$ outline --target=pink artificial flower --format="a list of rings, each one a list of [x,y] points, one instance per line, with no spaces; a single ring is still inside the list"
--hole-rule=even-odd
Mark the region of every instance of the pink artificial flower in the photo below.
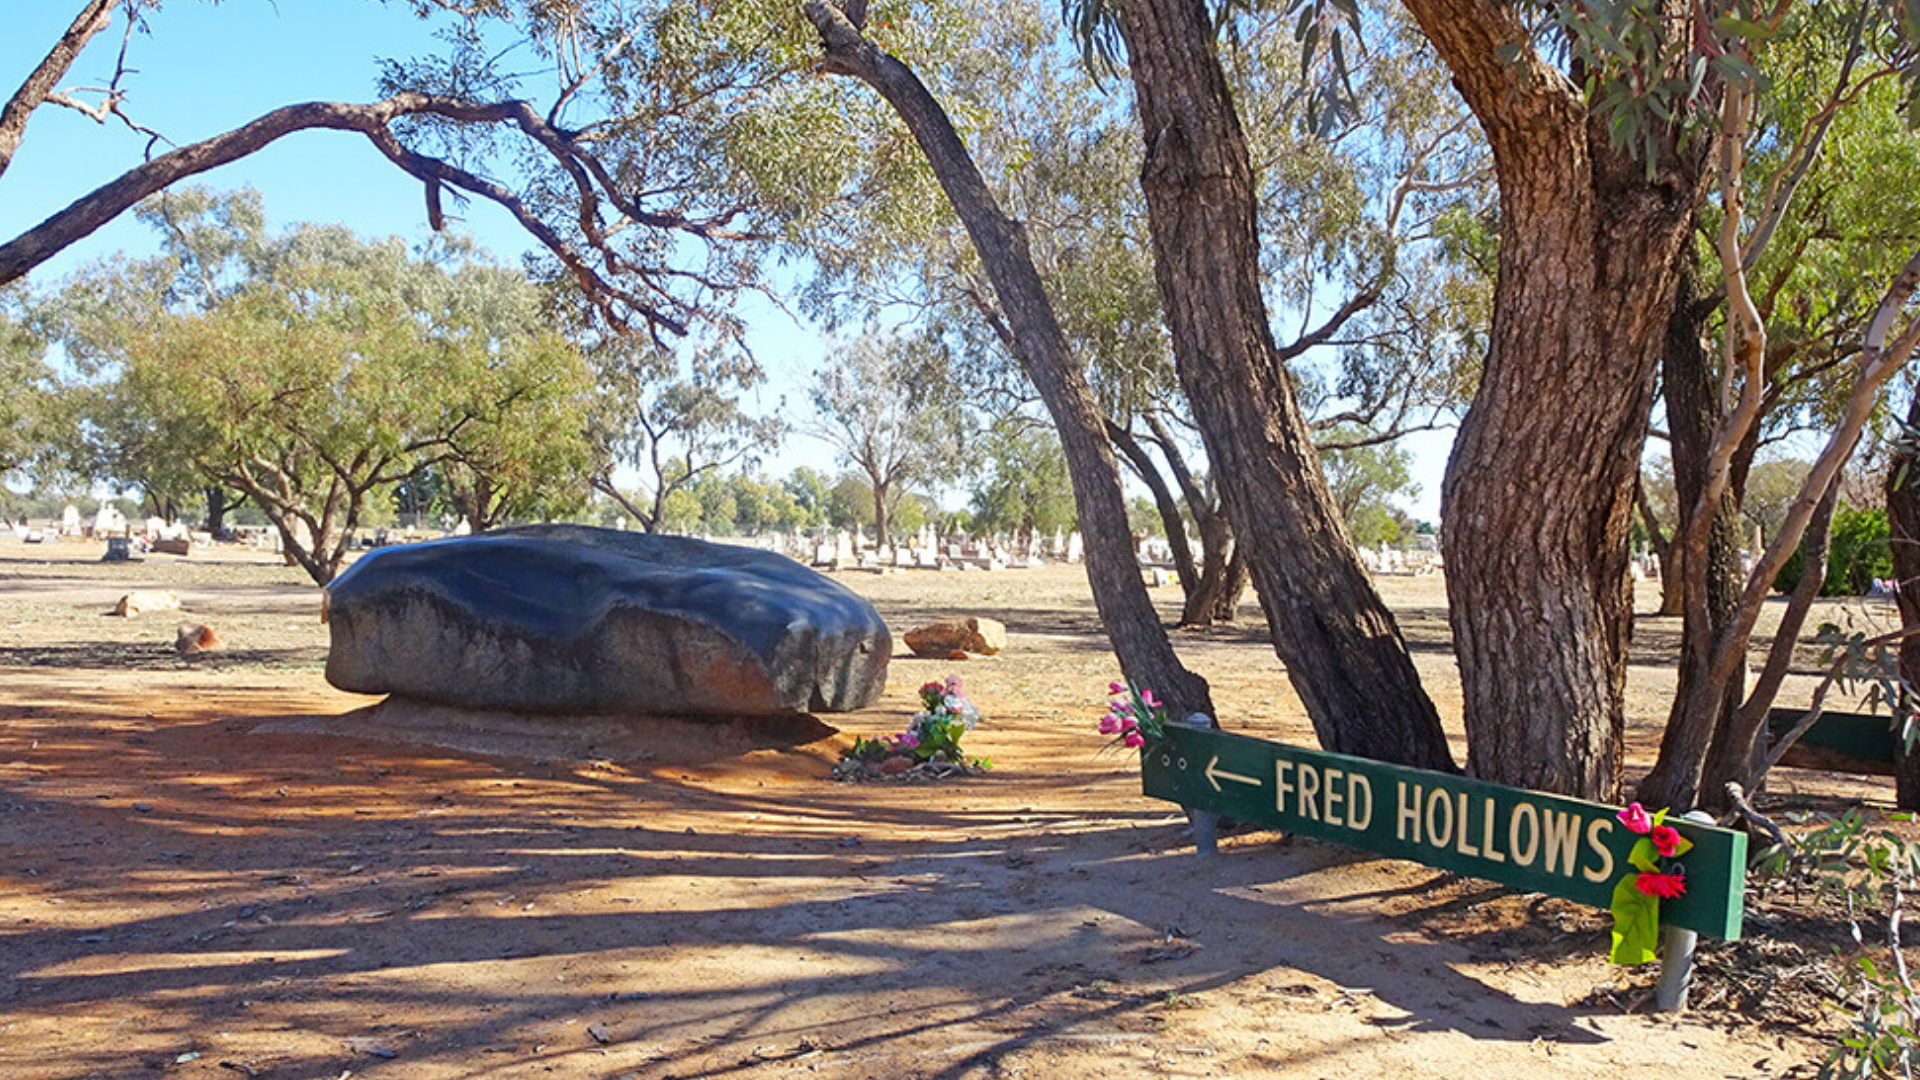
[[[1132,732],[1138,729],[1138,723],[1133,717],[1129,716],[1121,718],[1120,725],[1123,732]]]
[[[919,741],[919,737],[911,732],[901,734],[898,741],[900,745],[910,749],[917,748]]]
[[[1631,831],[1638,834],[1647,834],[1653,828],[1651,817],[1643,807],[1638,802],[1634,802],[1618,814],[1619,820]]]
[[[1641,872],[1636,875],[1635,885],[1645,895],[1665,899],[1677,898],[1685,893],[1685,880],[1683,875],[1658,873]]]
[[[1099,726],[1100,734],[1109,735],[1119,734],[1121,730],[1119,718],[1109,713],[1101,719]]]
[[[1138,748],[1144,745],[1145,741],[1144,737],[1136,730],[1128,730],[1123,739],[1124,745],[1130,748]]]
[[[1651,829],[1650,838],[1655,848],[1662,857],[1671,857],[1676,853],[1680,839],[1679,833],[1672,826],[1658,825]]]
[[[955,675],[947,677],[946,686],[948,693],[955,694],[960,694],[962,684],[960,676]]]
[[[1109,693],[1112,695],[1119,695],[1125,693],[1125,687],[1120,682],[1110,682],[1109,687]]]
[[[1115,699],[1110,702],[1110,709],[1114,714],[1123,716],[1131,714],[1131,704],[1123,699]]]
[[[1142,691],[1141,698],[1145,705],[1151,708],[1157,708],[1161,707],[1161,702],[1157,700],[1151,689]]]

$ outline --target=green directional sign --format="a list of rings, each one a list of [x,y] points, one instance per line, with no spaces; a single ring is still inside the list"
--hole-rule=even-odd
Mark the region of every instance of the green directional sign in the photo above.
[[[1638,837],[1619,822],[1617,807],[1220,732],[1169,726],[1166,738],[1143,750],[1143,793],[1236,819],[1605,908],[1610,906],[1615,883],[1633,870],[1626,857]],[[1661,902],[1661,922],[1730,940],[1741,936],[1747,837],[1739,832],[1668,818],[1695,845],[1682,859],[1687,883],[1685,896]]]

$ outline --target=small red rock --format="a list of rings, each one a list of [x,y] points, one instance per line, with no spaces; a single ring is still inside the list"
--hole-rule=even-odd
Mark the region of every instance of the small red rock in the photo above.
[[[194,623],[182,623],[177,630],[176,649],[181,655],[192,655],[203,652],[225,649],[224,641],[211,626]]]

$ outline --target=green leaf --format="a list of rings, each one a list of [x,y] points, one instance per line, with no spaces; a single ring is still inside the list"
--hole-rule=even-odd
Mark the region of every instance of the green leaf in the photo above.
[[[1612,963],[1629,966],[1643,964],[1657,959],[1659,928],[1659,899],[1640,892],[1635,884],[1633,875],[1625,875],[1615,885],[1611,907],[1614,920],[1610,958]]]
[[[1628,861],[1638,869],[1652,873],[1659,873],[1658,853],[1650,839],[1643,837],[1635,843],[1628,856]]]
[[[1728,15],[1714,21],[1714,31],[1724,36],[1743,38],[1750,42],[1764,42],[1772,37],[1772,29],[1762,24]]]

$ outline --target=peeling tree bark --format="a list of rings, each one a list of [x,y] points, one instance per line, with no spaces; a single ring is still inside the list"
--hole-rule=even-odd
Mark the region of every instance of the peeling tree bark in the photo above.
[[[1375,594],[1345,525],[1334,507],[1270,325],[1262,295],[1255,190],[1246,145],[1218,59],[1215,28],[1201,5],[1189,0],[1121,0],[1115,6],[1127,48],[1147,152],[1142,174],[1153,238],[1156,273],[1172,336],[1177,368],[1282,659],[1324,748],[1438,770],[1454,767],[1440,724],[1392,616]]]
[[[1154,690],[1176,717],[1195,711],[1213,715],[1207,683],[1181,666],[1148,595],[1133,554],[1118,466],[1105,424],[1082,368],[1074,362],[1034,265],[1022,227],[1002,212],[945,112],[910,69],[866,39],[848,12],[821,0],[808,0],[804,10],[822,37],[827,71],[858,78],[879,93],[907,124],[978,251],[1017,346],[1015,352],[1045,402],[1061,439],[1086,545],[1086,566],[1096,605],[1126,677],[1137,686]]]
[[[1669,149],[1650,165],[1613,148],[1575,85],[1532,49],[1518,8],[1491,0],[1405,0],[1405,4],[1446,64],[1494,150],[1503,231],[1489,352],[1479,388],[1458,436],[1443,487],[1443,548],[1473,774],[1517,786],[1609,799],[1619,784],[1626,651],[1631,629],[1627,533],[1677,256],[1700,195],[1700,146],[1682,157]]]

